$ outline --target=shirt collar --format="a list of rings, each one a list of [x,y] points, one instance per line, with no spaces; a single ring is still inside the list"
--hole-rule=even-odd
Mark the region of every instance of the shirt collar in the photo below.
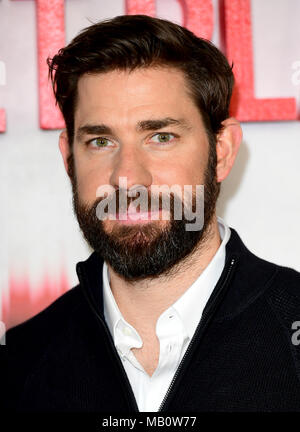
[[[119,309],[116,303],[113,295],[111,291],[110,284],[108,269],[106,262],[104,260],[103,269],[103,292],[104,312],[105,318],[111,333],[113,336],[116,325],[121,318],[123,318]]]
[[[231,233],[230,229],[223,219],[217,217],[219,231],[222,242],[213,258],[205,269],[196,280],[184,293],[164,314],[172,311],[173,307],[179,315],[186,331],[190,339],[191,339],[200,320],[204,308],[224,268],[226,255],[225,251],[225,247],[230,237]],[[103,269],[103,289],[104,311],[105,318],[116,345],[116,338],[120,340],[120,330],[126,326],[132,330],[131,334],[123,334],[123,338],[129,338],[127,342],[132,346],[141,346],[142,342],[140,337],[134,328],[128,323],[124,319],[116,303],[110,288],[108,268],[104,260]]]
[[[225,247],[230,237],[231,233],[229,226],[225,222],[225,221],[218,216],[218,226],[221,239],[221,243],[213,258],[204,270],[195,281],[172,306],[177,311],[181,318],[190,339],[191,339],[201,318],[203,310],[208,300],[222,273],[225,263],[226,254]]]
[[[132,347],[140,348],[143,344],[142,340],[135,328],[130,325],[123,317],[116,303],[110,287],[110,281],[108,269],[106,262],[104,260],[103,269],[103,290],[104,312],[105,318],[117,349],[122,356],[126,356]]]

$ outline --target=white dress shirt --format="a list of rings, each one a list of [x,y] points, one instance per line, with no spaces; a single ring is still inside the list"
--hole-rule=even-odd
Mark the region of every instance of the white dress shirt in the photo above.
[[[204,308],[223,270],[225,262],[225,246],[231,236],[230,227],[218,216],[218,226],[222,242],[213,258],[203,272],[175,303],[161,314],[156,323],[156,332],[160,345],[159,361],[156,369],[150,378],[130,349],[134,347],[138,348],[142,347],[143,342],[137,331],[123,317],[116,303],[110,288],[108,268],[105,261],[103,267],[103,285],[104,315],[114,341],[115,346],[120,357],[134,393],[139,410],[151,412],[158,411],[174,375],[200,320]]]

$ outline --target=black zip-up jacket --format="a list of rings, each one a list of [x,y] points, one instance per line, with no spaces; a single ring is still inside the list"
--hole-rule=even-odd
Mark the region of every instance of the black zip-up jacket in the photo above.
[[[300,321],[300,274],[292,269],[273,264],[257,257],[246,248],[236,231],[231,228],[231,236],[226,246],[226,260],[223,272],[206,306],[194,336],[177,371],[160,409],[169,412],[229,411],[300,411],[300,345],[298,345],[297,326],[294,322]],[[0,385],[2,411],[61,412],[134,412],[138,409],[130,384],[103,316],[102,285],[102,258],[94,252],[86,261],[77,264],[77,272],[80,283],[63,295],[38,315],[6,332],[6,345],[1,346]]]

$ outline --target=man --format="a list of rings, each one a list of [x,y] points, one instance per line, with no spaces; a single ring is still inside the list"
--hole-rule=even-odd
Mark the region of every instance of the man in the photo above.
[[[165,20],[136,15],[118,17],[95,24],[85,30],[48,62],[57,101],[66,122],[66,129],[60,135],[59,146],[73,189],[74,209],[84,236],[94,251],[86,261],[77,265],[79,284],[35,317],[7,332],[2,368],[5,383],[2,389],[3,404],[7,410],[23,411],[122,412],[145,411],[300,411],[300,352],[293,334],[300,309],[300,275],[294,270],[270,263],[255,256],[245,246],[236,231],[216,216],[216,204],[221,184],[232,168],[242,137],[240,124],[228,114],[233,85],[232,70],[223,54],[209,42],[198,38],[186,29]],[[138,209],[134,202],[139,192],[143,198]],[[192,186],[190,194],[179,194],[186,186]],[[175,209],[188,210],[175,219]],[[200,185],[204,185],[204,200],[199,208],[201,200]],[[167,185],[168,193],[152,188]]]

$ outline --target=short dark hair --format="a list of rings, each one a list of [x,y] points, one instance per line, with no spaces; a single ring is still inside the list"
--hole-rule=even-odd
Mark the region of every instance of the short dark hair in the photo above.
[[[98,73],[116,70],[127,70],[131,71],[135,69],[154,66],[170,66],[181,70],[184,74],[190,94],[200,111],[209,140],[210,144],[215,143],[215,134],[219,132],[222,126],[221,122],[229,116],[229,107],[234,81],[232,69],[224,55],[208,40],[195,36],[191,31],[168,20],[150,17],[145,15],[121,15],[92,25],[83,30],[65,47],[61,49],[52,59],[48,58],[47,62],[56,100],[65,120],[69,142],[71,146],[74,138],[74,115],[77,97],[77,86],[78,80],[84,73]]]

